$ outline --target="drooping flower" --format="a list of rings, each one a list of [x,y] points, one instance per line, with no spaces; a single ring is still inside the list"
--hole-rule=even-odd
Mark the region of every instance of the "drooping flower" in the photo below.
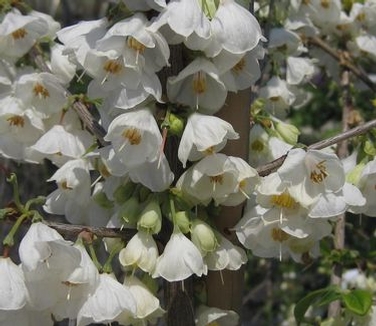
[[[206,265],[205,265],[201,254],[198,248],[175,226],[175,227],[170,239],[166,245],[162,254],[157,261],[156,268],[152,277],[161,277],[170,282],[179,281],[183,280],[194,274],[198,276],[206,275],[207,271]]]
[[[212,114],[218,111],[224,104],[227,94],[227,90],[224,84],[220,79],[218,70],[210,61],[202,57],[198,57],[183,69],[177,76],[168,78],[167,87],[167,93],[170,100],[181,103],[208,113]]]
[[[208,326],[212,325],[225,326],[233,326],[238,325],[239,317],[237,313],[231,310],[226,310],[220,309],[216,307],[210,307],[203,305],[201,305],[197,308],[196,313],[195,322],[196,326]]]
[[[155,241],[150,233],[140,230],[132,238],[127,244],[119,253],[119,260],[122,266],[127,267],[138,267],[144,271],[152,274],[155,268],[158,256],[158,249]]]
[[[154,117],[149,108],[143,108],[133,111],[124,113],[115,118],[110,125],[105,140],[110,141],[115,151],[117,157],[127,168],[134,168],[146,162],[153,162],[159,155],[159,149],[162,142],[162,137]]]
[[[185,168],[187,160],[194,161],[198,160],[207,155],[218,152],[226,145],[228,139],[238,139],[239,135],[234,130],[231,124],[217,117],[201,114],[194,111],[189,117],[180,142],[178,150],[178,155],[179,159]]]
[[[46,21],[38,17],[29,15],[23,15],[17,10],[12,10],[5,15],[0,25],[0,56],[4,56],[10,58],[19,58],[26,54],[39,38],[45,34],[48,29]]]
[[[116,320],[124,311],[128,312],[132,315],[136,315],[137,309],[136,302],[131,292],[116,280],[115,275],[103,273],[99,275],[99,281],[93,294],[89,296],[80,309],[77,316],[77,325],[80,326],[92,323],[109,323]]]
[[[166,312],[160,307],[160,303],[157,297],[156,298],[143,282],[134,276],[126,276],[123,283],[126,288],[130,291],[136,303],[136,312],[133,316],[125,312],[120,315],[117,319],[122,325],[138,325],[138,323],[144,323],[147,319],[151,321],[160,317]]]
[[[211,199],[222,202],[228,195],[237,191],[238,187],[238,177],[239,173],[234,164],[226,155],[217,152],[216,154],[205,157],[193,166],[188,169],[179,179],[177,183],[177,188],[181,189],[184,193],[193,198],[198,202],[205,204],[209,203]]]
[[[0,294],[1,292],[0,301],[0,310],[4,311],[16,311],[22,308],[27,304],[28,298],[28,293],[27,288],[25,284],[25,280],[22,269],[12,261],[10,257],[0,257]]]
[[[282,166],[278,169],[278,173],[282,181],[288,183],[289,191],[290,195],[301,204],[307,207],[317,200],[320,195],[326,192],[335,192],[342,188],[345,182],[345,176],[343,167],[338,157],[334,154],[316,150],[308,150],[307,152],[302,149],[293,149],[288,152],[287,157]]]

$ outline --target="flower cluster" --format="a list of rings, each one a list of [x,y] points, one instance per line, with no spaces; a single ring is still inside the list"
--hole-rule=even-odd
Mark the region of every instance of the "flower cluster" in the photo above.
[[[62,216],[71,224],[132,230],[130,240],[107,238],[98,240],[110,259],[102,266],[96,258],[94,247],[79,238],[76,243],[65,240],[58,232],[35,218],[19,247],[20,264],[14,263],[8,255],[0,257],[0,318],[6,325],[52,325],[54,320],[68,319],[78,325],[117,322],[122,325],[144,325],[161,317],[164,313],[156,294],[158,277],[170,282],[182,281],[192,276],[202,277],[210,271],[239,270],[248,260],[244,249],[228,240],[214,225],[218,207],[245,206],[244,215],[232,229],[243,247],[260,257],[288,258],[305,263],[318,256],[320,240],[332,233],[332,224],[341,213],[350,212],[376,216],[374,199],[376,171],[375,147],[368,143],[368,152],[360,145],[354,155],[342,160],[330,149],[326,151],[298,145],[299,130],[287,120],[291,109],[300,107],[311,98],[303,89],[325,64],[333,77],[339,74],[323,52],[309,50],[306,40],[321,37],[335,44],[344,36],[356,60],[366,54],[366,60],[375,59],[375,3],[371,0],[353,4],[349,10],[344,10],[340,1],[293,1],[285,8],[278,28],[273,26],[265,39],[258,21],[240,0],[123,0],[113,4],[106,17],[62,28],[52,17],[35,11],[24,13],[13,7],[4,10],[0,25],[0,155],[17,161],[40,164],[48,159],[55,168],[47,182],[54,182],[56,189],[47,195],[43,207],[45,213]],[[250,89],[258,80],[258,93],[250,108],[251,120],[245,136],[217,114],[226,107],[228,95]],[[233,311],[209,307],[201,301],[196,310],[196,325],[236,325],[239,316]],[[228,156],[223,149],[237,141],[249,141],[249,157]],[[90,117],[96,116],[101,138],[90,128],[73,107],[77,102],[81,103]],[[256,171],[259,166],[280,157],[286,157],[279,167],[262,176]],[[49,49],[43,66],[35,64],[40,44]],[[110,266],[115,256],[122,276],[115,274]],[[257,14],[263,19],[264,9],[256,3]],[[85,95],[70,95],[83,87]],[[258,62],[268,56],[261,69]],[[156,242],[161,233],[166,239]],[[20,212],[22,219],[29,212]]]

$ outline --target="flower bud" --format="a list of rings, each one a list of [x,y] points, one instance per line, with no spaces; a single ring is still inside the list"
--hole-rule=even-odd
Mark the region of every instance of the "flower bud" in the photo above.
[[[280,121],[274,123],[275,127],[275,129],[278,137],[289,144],[295,145],[297,143],[300,132],[294,125],[290,124]]]
[[[137,223],[137,219],[139,214],[139,203],[136,197],[130,197],[120,208],[118,212],[118,217],[121,221],[130,226],[135,227]]]
[[[204,255],[209,252],[213,251],[217,248],[218,244],[217,239],[211,227],[206,223],[199,219],[195,219],[192,223],[191,232],[191,240],[201,252]]]
[[[137,185],[132,182],[128,182],[126,183],[121,185],[115,190],[114,194],[114,198],[117,203],[121,204],[125,202],[126,202],[133,193],[135,189],[136,186]]]
[[[178,135],[178,136],[182,135],[184,128],[184,119],[172,113],[169,113],[168,120],[169,128],[169,132],[174,135]]]
[[[139,218],[137,225],[137,229],[139,230],[143,230],[151,232],[152,234],[159,233],[161,229],[162,221],[162,216],[160,207],[158,201],[155,199],[151,199],[142,211]]]
[[[109,209],[113,207],[113,202],[109,200],[105,193],[103,192],[97,192],[93,197],[94,201],[100,206],[104,208]]]
[[[354,185],[357,185],[359,181],[365,166],[365,164],[362,160],[362,162],[358,163],[355,167],[346,174],[346,181]]]
[[[190,230],[190,224],[191,224],[188,211],[178,211],[175,216],[176,220],[175,220],[181,232],[185,234],[189,232]]]

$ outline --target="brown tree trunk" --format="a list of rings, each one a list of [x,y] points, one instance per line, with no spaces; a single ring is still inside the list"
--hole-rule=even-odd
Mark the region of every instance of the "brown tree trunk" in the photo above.
[[[229,93],[225,105],[219,112],[217,116],[229,122],[239,134],[240,138],[234,141],[229,141],[223,152],[228,155],[240,157],[247,161],[248,157],[248,148],[250,125],[250,90],[246,90],[236,93]],[[206,279],[208,302],[208,306],[213,306],[225,309],[230,309],[235,311],[240,315],[244,286],[244,267],[237,271],[230,271],[226,270],[219,272],[210,271]],[[234,243],[237,243],[236,235],[231,230],[242,216],[244,204],[234,207],[222,207],[220,215],[216,220],[218,230],[227,238]]]

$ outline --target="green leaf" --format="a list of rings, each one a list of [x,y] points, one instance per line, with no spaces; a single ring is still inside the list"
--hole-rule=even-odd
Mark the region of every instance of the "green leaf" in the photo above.
[[[343,301],[346,308],[352,312],[358,315],[363,316],[367,314],[370,309],[372,305],[372,295],[369,291],[360,289],[356,289],[342,295],[342,297]]]
[[[300,300],[296,305],[294,309],[294,315],[298,325],[305,320],[304,316],[308,309],[312,305],[324,305],[336,300],[340,298],[340,294],[336,288],[332,287],[328,287],[314,291],[310,293]]]

